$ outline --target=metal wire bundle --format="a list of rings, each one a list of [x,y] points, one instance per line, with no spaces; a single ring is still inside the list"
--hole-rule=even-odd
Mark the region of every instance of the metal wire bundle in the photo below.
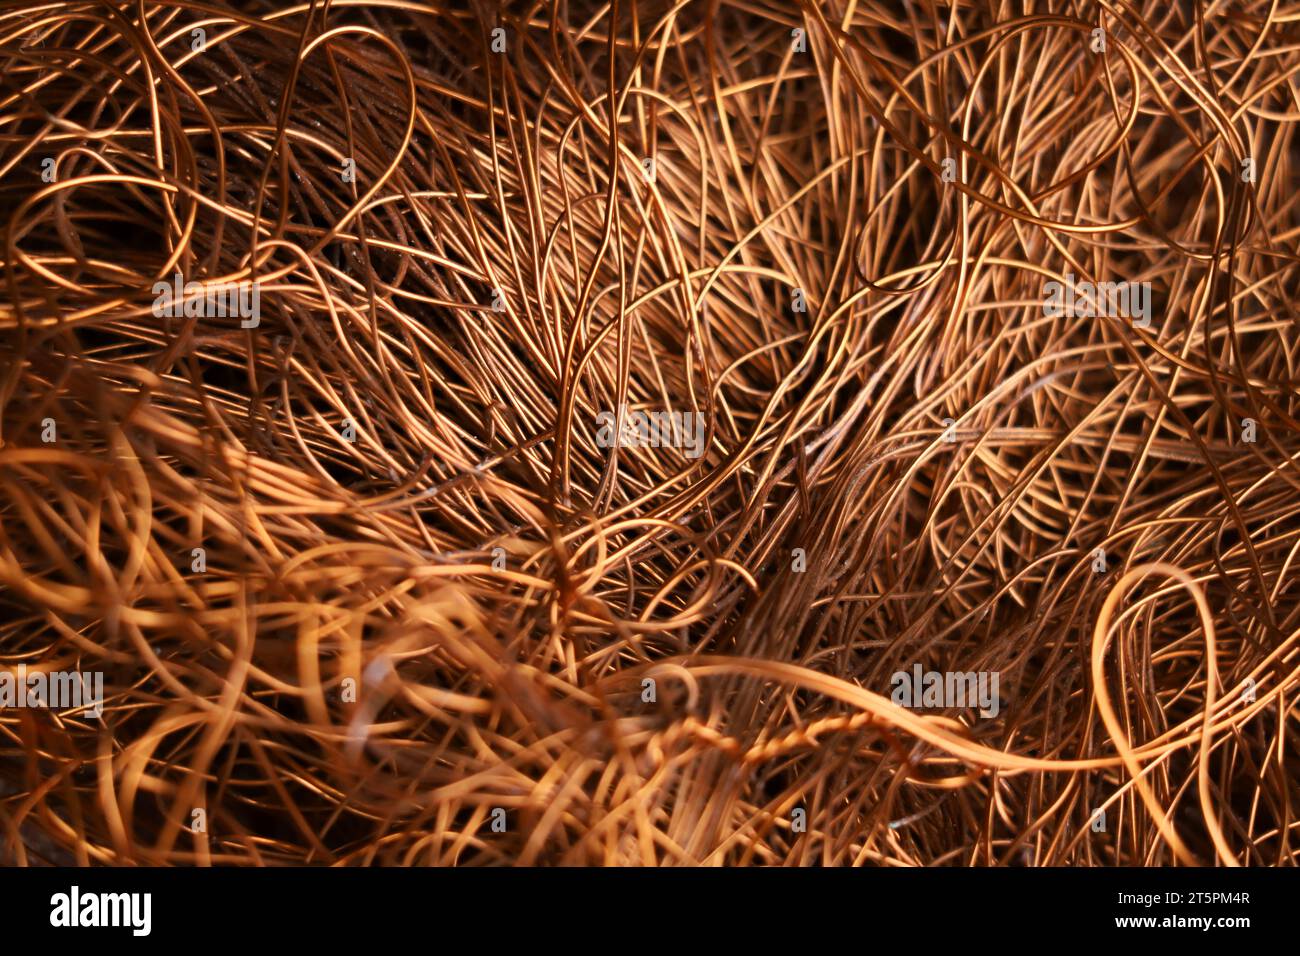
[[[0,13],[0,667],[104,674],[104,709],[0,709],[0,858],[23,864],[1292,865],[1299,791],[1293,755],[1300,673],[1296,164],[1300,92],[1299,12],[1267,3],[694,2],[522,3],[475,8],[400,0],[219,4],[88,1],[8,4]],[[914,669],[1000,675],[998,710],[900,707],[890,677]],[[1084,294],[1048,309],[1050,282]],[[623,421],[673,423],[629,436]]]

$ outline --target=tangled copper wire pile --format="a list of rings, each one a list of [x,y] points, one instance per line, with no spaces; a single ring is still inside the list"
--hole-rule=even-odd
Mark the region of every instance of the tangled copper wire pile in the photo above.
[[[1300,6],[1282,3],[857,0],[459,4],[398,0],[221,4],[89,1],[7,4],[0,13],[0,668],[104,674],[103,707],[0,709],[0,860],[25,864],[1288,865],[1298,861],[1297,698],[1300,694],[1300,354],[1295,303],[1300,284]],[[998,708],[900,706],[890,682],[915,669],[999,675]],[[1045,287],[1068,280],[1149,288],[1149,316],[1045,307]],[[703,426],[702,443],[601,441],[599,418],[668,412]],[[177,276],[202,288],[257,288],[255,320],[194,305],[159,312],[156,286]]]

